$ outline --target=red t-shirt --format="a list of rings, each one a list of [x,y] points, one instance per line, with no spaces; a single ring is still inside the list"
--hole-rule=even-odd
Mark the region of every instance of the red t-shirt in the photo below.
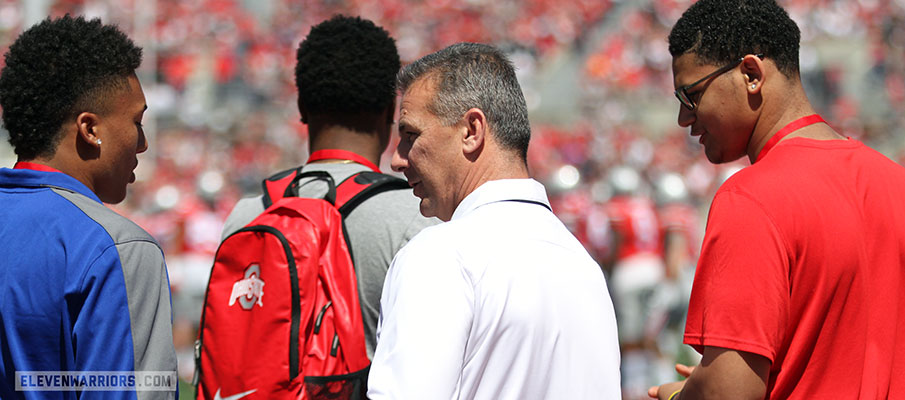
[[[622,241],[619,248],[615,250],[617,255],[617,259],[622,260],[638,254],[652,254],[659,255],[660,245],[660,232],[655,207],[652,201],[643,197],[615,196],[606,205],[607,214],[613,230],[621,235]]]
[[[718,190],[712,205],[689,306],[684,342],[702,352],[702,346],[721,347],[763,355],[772,361],[767,390],[769,399],[884,399],[890,396],[905,396],[905,169],[856,140],[822,141],[794,137],[780,143],[761,160],[735,174]]]

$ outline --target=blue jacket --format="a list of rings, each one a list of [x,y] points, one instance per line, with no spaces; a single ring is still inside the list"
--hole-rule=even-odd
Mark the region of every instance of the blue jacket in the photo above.
[[[134,223],[105,207],[94,193],[76,179],[62,173],[2,168],[0,172],[0,357],[0,371],[4,378],[0,383],[0,399],[28,398],[125,398],[129,399],[174,398],[177,393],[169,391],[90,391],[77,392],[16,391],[16,373],[30,371],[153,371],[170,372],[175,379],[176,361],[172,336],[172,315],[169,283],[162,251],[154,239]],[[19,383],[26,387],[36,381],[20,378]]]

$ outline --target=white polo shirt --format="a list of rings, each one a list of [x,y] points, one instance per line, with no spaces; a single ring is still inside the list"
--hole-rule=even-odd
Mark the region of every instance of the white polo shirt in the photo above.
[[[377,347],[370,372],[368,398],[373,399],[620,399],[619,354],[615,315],[603,275],[597,263],[551,211],[543,185],[531,179],[489,181],[467,196],[454,212],[451,221],[425,229],[400,250],[391,265],[383,288]]]

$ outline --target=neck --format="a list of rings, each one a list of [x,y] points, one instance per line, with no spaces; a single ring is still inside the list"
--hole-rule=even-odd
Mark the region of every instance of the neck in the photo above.
[[[319,150],[336,149],[349,151],[357,154],[367,159],[376,165],[380,164],[380,156],[383,150],[380,141],[377,131],[365,132],[338,125],[317,125],[313,123],[309,125],[309,149],[312,153]]]
[[[781,88],[777,91],[785,97],[773,99],[773,101],[764,101],[764,106],[759,112],[755,126],[747,147],[747,154],[750,162],[754,163],[762,149],[773,136],[784,127],[796,120],[816,113],[806,96],[800,83],[789,88]],[[823,140],[843,138],[825,124],[817,124],[800,129],[791,133],[782,140],[794,137],[806,137]]]
[[[93,175],[93,170],[95,166],[93,162],[98,158],[96,151],[77,140],[74,133],[65,131],[53,155],[44,157],[40,156],[30,159],[19,158],[17,161],[38,164],[50,167],[59,171],[77,180],[86,186],[90,190],[96,193]]]
[[[530,174],[524,161],[510,151],[497,149],[488,153],[485,148],[483,154],[473,160],[469,160],[470,164],[469,168],[466,168],[462,179],[461,190],[456,199],[456,204],[459,204],[466,197],[483,184],[490,181],[508,179],[525,179],[530,178]],[[490,157],[485,157],[485,155],[493,155]]]

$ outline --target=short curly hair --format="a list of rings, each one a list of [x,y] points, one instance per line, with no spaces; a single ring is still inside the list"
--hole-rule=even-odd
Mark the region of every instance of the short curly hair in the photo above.
[[[700,0],[686,10],[671,30],[668,40],[670,53],[674,58],[687,53],[694,53],[700,61],[717,65],[728,63],[749,54],[762,54],[776,63],[778,69],[786,76],[792,78],[797,77],[799,73],[799,56],[800,30],[785,10],[773,0]]]
[[[5,56],[6,65],[0,73],[0,106],[3,110],[3,125],[9,132],[9,141],[20,159],[29,160],[40,156],[48,157],[54,154],[61,138],[60,132],[64,122],[85,111],[100,113],[107,112],[107,91],[128,87],[127,78],[134,74],[142,60],[142,50],[115,26],[105,25],[98,19],[86,20],[82,17],[66,16],[56,19],[48,18],[23,32],[10,47]]]
[[[299,107],[311,113],[379,113],[392,106],[395,99],[395,77],[401,65],[395,42],[387,31],[367,19],[337,15],[313,27],[305,39],[301,42],[297,51],[297,63],[295,71]]]

